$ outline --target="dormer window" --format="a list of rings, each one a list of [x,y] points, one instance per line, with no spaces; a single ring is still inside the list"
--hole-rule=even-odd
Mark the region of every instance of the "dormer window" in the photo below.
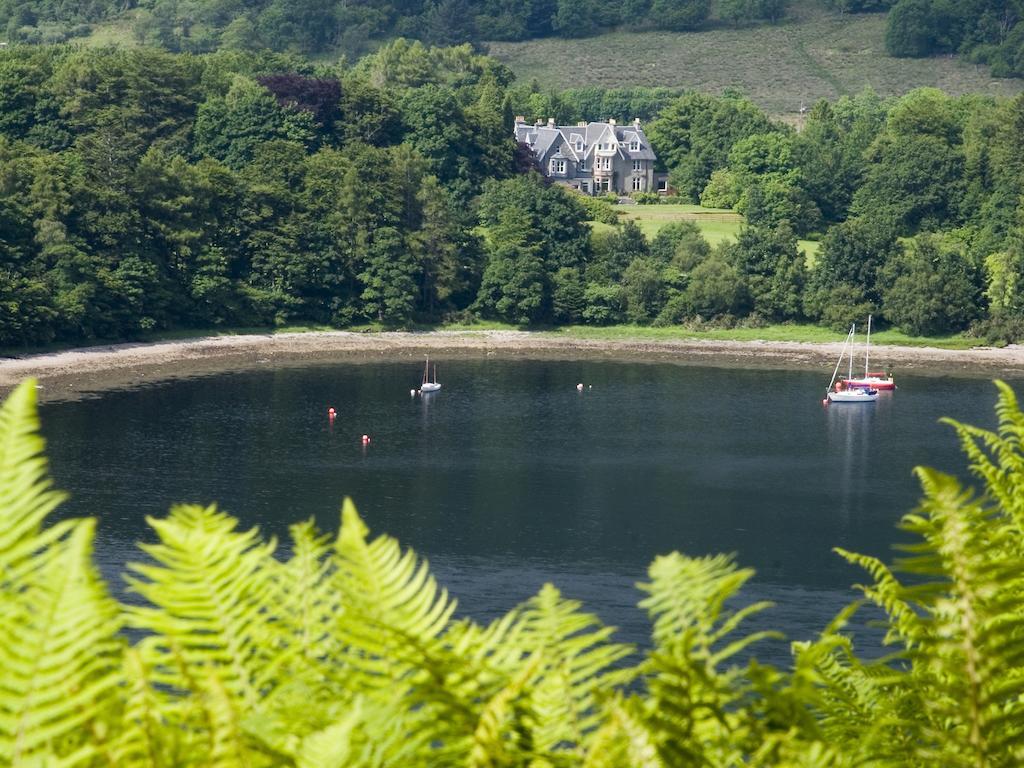
[[[638,139],[635,138],[630,141],[629,150],[633,152],[636,152],[640,150],[640,143]]]
[[[552,159],[549,164],[550,174],[565,174],[565,159]]]
[[[575,145],[575,151],[579,153],[583,151],[584,144],[582,140],[577,140],[576,144]]]

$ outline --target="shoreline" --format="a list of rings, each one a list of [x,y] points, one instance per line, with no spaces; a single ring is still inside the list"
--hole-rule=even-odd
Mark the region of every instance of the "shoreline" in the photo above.
[[[49,400],[179,378],[272,367],[421,358],[428,353],[444,359],[476,357],[555,359],[602,359],[639,362],[665,362],[688,365],[802,370],[820,369],[830,374],[843,344],[772,341],[646,340],[592,340],[525,331],[484,330],[476,331],[386,332],[365,333],[338,331],[199,337],[191,340],[105,345],[0,360],[0,393],[5,393],[27,377],[39,379],[41,400]],[[880,345],[872,348],[873,367],[928,374],[995,378],[1003,375],[1024,374],[1024,346],[982,347],[965,350]]]

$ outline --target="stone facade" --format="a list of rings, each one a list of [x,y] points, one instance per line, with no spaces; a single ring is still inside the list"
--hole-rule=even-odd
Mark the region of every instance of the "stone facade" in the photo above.
[[[619,126],[615,121],[579,123],[574,126],[558,126],[552,118],[546,123],[527,124],[521,116],[515,120],[515,139],[530,148],[545,176],[590,195],[610,193],[629,196],[635,193],[665,191],[664,174],[655,174],[654,165],[656,158],[638,119],[629,124]]]

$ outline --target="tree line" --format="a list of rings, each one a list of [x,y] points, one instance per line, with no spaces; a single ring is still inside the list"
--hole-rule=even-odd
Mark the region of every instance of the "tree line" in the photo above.
[[[740,94],[672,93],[661,88],[550,93],[514,82],[507,68],[465,46],[439,49],[400,39],[353,64],[319,65],[287,54],[226,52],[198,56],[154,50],[18,47],[0,53],[0,344],[11,346],[126,338],[166,329],[321,323],[341,327],[370,322],[396,326],[483,317],[527,324],[654,324],[812,321],[840,329],[867,314],[917,335],[970,330],[993,340],[1013,340],[1024,334],[1024,98],[949,97],[928,88],[888,101],[868,92],[813,106],[801,131],[773,121]],[[711,247],[694,225],[676,222],[648,238],[601,199],[583,197],[546,183],[533,166],[532,154],[511,140],[511,116],[605,118],[609,113],[654,115],[647,132],[679,200],[735,208],[746,217],[740,237]],[[797,238],[821,238],[819,252],[807,259]]]
[[[887,18],[886,47],[890,54],[901,57],[923,57],[946,53],[963,55],[970,61],[989,65],[995,77],[1024,77],[1024,4],[1019,0],[959,0],[953,3],[942,0],[898,0]]]
[[[309,0],[257,0],[239,5],[209,0],[185,3],[174,0],[99,0],[71,4],[45,0],[0,0],[0,28],[10,43],[57,43],[90,34],[95,25],[121,19],[138,43],[177,52],[209,53],[217,49],[295,51],[307,54],[334,50],[358,56],[395,37],[415,38],[429,44],[446,46],[494,40],[521,40],[553,36],[565,38],[587,37],[612,28],[636,30],[695,30],[709,25],[713,15],[717,23],[738,24],[780,20],[784,14],[787,0],[671,0],[630,0],[624,3],[604,3],[593,0],[373,0],[339,3],[320,3]]]

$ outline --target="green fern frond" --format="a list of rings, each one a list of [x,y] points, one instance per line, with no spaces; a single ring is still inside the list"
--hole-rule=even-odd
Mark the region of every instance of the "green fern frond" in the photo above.
[[[0,757],[16,765],[27,763],[41,755],[59,755],[62,764],[79,766],[106,749],[104,734],[115,705],[116,689],[121,682],[120,669],[123,642],[116,637],[120,624],[116,603],[110,600],[91,563],[91,550],[94,526],[93,520],[76,521],[68,541],[52,544],[42,568],[20,584],[21,590],[4,594],[4,623],[0,633]]]
[[[466,764],[468,768],[498,768],[524,765],[531,757],[534,750],[531,729],[525,721],[528,717],[528,708],[522,705],[525,692],[541,666],[541,659],[538,654],[528,659],[518,675],[488,701],[484,704],[472,736],[472,744]]]
[[[353,761],[353,747],[352,740],[353,732],[361,717],[361,711],[357,703],[352,709],[336,722],[325,728],[309,735],[304,738],[298,751],[296,762],[296,768],[351,768]]]
[[[350,651],[347,658],[361,673],[363,682],[371,687],[388,686],[409,667],[404,655],[411,651],[415,653],[434,642],[448,626],[456,605],[448,598],[447,591],[439,589],[425,561],[419,561],[410,549],[403,553],[396,539],[383,535],[367,542],[368,530],[350,500],[346,499],[342,512],[342,524],[336,545],[337,566],[334,581],[342,601],[342,608],[335,625],[339,636]],[[419,648],[410,648],[411,641]]]
[[[603,626],[596,616],[582,612],[579,601],[565,600],[553,585],[545,584],[537,595],[529,600],[522,611],[526,630],[520,641],[525,650],[537,656],[540,672],[532,697],[537,723],[534,738],[539,751],[546,752],[561,744],[563,748],[580,749],[598,724],[599,715],[596,705],[596,695],[628,682],[635,672],[615,665],[634,651],[630,646],[609,641],[615,629]]]
[[[200,695],[209,695],[204,681],[215,681],[241,709],[254,706],[260,695],[275,686],[279,654],[292,652],[282,640],[282,625],[274,616],[280,603],[277,577],[281,566],[272,556],[276,542],[261,543],[257,529],[236,533],[237,520],[210,507],[183,505],[174,507],[166,519],[148,518],[161,543],[140,546],[157,564],[130,563],[128,568],[138,576],[127,577],[131,589],[148,600],[151,606],[134,606],[127,609],[132,627],[152,633],[156,640],[149,648],[156,652],[154,675],[156,683]]]
[[[66,535],[76,523],[68,520],[43,529],[42,522],[65,498],[65,494],[52,490],[47,471],[47,463],[42,453],[45,442],[39,433],[35,380],[29,379],[17,387],[0,406],[0,588],[12,588],[26,577],[26,572],[43,566],[38,554]]]
[[[160,697],[152,683],[143,655],[138,648],[129,648],[124,655],[124,689],[125,703],[121,714],[117,740],[112,749],[112,764],[126,768],[160,768],[181,765],[184,761],[173,738],[174,732],[164,728]]]
[[[753,574],[752,569],[737,569],[732,557],[722,555],[690,559],[678,553],[657,557],[649,569],[650,582],[636,585],[648,595],[639,606],[646,609],[654,623],[653,638],[659,648],[672,648],[682,641],[686,644],[692,643],[694,651],[709,659],[714,655],[713,646],[723,641],[744,619],[769,607],[770,603],[756,603],[736,611],[725,608],[726,601],[735,596]]]
[[[115,708],[123,643],[116,637],[120,624],[118,613],[91,561],[94,520],[69,520],[43,528],[44,519],[65,497],[51,489],[38,428],[34,380],[19,386],[0,408],[0,763],[21,765],[36,762],[70,766],[109,761],[109,721]]]
[[[634,700],[622,700],[616,697],[607,704],[605,723],[591,741],[581,768],[620,768],[625,765],[634,768],[667,768],[670,764],[663,761],[654,738],[643,722],[642,705]],[[696,764],[700,763],[678,763],[678,765]]]
[[[334,568],[330,535],[317,533],[314,521],[310,520],[290,527],[293,545],[291,557],[280,571],[281,619],[288,624],[288,644],[309,664],[314,664],[327,673],[331,666],[319,663],[340,653],[339,645],[330,630],[336,617],[342,609],[340,597],[333,582]]]

